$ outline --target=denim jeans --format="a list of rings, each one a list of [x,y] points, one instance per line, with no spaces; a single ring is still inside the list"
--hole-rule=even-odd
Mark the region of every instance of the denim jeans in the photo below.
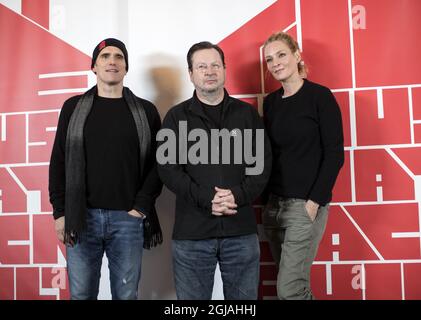
[[[257,299],[258,291],[260,250],[258,238],[256,234],[221,238],[216,238],[201,240],[173,240],[173,263],[177,298],[181,300],[210,300],[212,296],[216,264],[219,263],[223,285],[224,298],[230,300],[250,300]]]
[[[109,264],[112,299],[121,300],[133,300],[138,298],[138,284],[140,279],[143,248],[143,219],[129,215],[127,211],[121,211],[98,209],[88,209],[87,216],[87,230],[82,232],[77,243],[74,247],[66,246],[67,262],[71,299],[78,300],[92,300],[97,299],[99,287],[100,273],[103,255],[105,251]]]
[[[277,282],[277,288],[278,298],[284,300],[312,300],[314,297],[311,291],[310,280],[310,273],[312,264],[316,256],[319,243],[323,235],[327,223],[329,203],[325,206],[320,206],[314,221],[310,217],[305,207],[306,200],[293,198],[284,198],[273,195],[271,195],[262,216],[265,234],[268,239],[273,258],[279,268]]]

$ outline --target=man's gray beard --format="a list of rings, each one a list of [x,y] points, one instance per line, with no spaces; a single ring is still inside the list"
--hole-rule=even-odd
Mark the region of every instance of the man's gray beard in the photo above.
[[[209,94],[212,94],[217,92],[219,90],[217,89],[213,89],[209,90],[204,91]]]
[[[202,94],[206,96],[207,95],[211,95],[217,93],[220,88],[216,88],[214,89],[208,89],[202,90]]]

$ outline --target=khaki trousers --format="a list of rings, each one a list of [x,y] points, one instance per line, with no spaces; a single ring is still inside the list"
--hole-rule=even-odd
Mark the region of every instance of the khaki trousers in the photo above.
[[[319,243],[322,237],[327,223],[329,204],[319,207],[317,215],[314,221],[310,218],[305,207],[306,200],[293,198],[283,198],[275,195],[271,195],[263,213],[263,223],[265,234],[268,240],[273,257],[278,267],[277,288],[278,298],[282,300],[286,299],[291,300],[309,300],[314,299],[310,286],[310,273],[312,264],[316,256]]]

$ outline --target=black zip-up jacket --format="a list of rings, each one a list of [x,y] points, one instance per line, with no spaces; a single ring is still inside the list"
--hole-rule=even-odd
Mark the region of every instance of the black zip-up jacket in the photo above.
[[[158,172],[165,185],[176,194],[176,213],[172,239],[204,239],[252,234],[257,232],[255,213],[252,207],[252,203],[264,189],[269,178],[271,167],[271,149],[269,140],[265,134],[263,122],[256,110],[249,104],[231,97],[225,92],[225,96],[223,101],[220,128],[216,128],[212,121],[205,114],[195,92],[192,98],[170,109],[163,122],[162,129],[172,129],[176,137],[177,153],[172,155],[172,160],[170,164],[158,164]],[[185,141],[186,136],[180,137],[179,127],[180,121],[186,121],[188,134],[194,129],[202,129],[207,132],[208,140],[208,163],[192,164],[188,158],[186,164],[179,160],[179,140]],[[246,168],[254,167],[256,163],[247,164],[244,155],[244,144],[240,164],[234,164],[234,139],[244,137],[244,129],[252,129],[253,134],[252,143],[252,155],[256,157],[256,129],[262,129],[264,142],[261,142],[264,147],[263,172],[257,175],[246,175]],[[230,138],[230,162],[226,164],[211,164],[211,144],[210,129],[227,129],[234,138]],[[214,186],[232,190],[237,206],[237,214],[226,216],[216,216],[211,213],[212,203],[215,193]],[[164,141],[158,141],[158,153],[171,145],[170,139],[161,138]],[[187,142],[187,151],[191,151],[190,147],[199,142],[196,140]]]

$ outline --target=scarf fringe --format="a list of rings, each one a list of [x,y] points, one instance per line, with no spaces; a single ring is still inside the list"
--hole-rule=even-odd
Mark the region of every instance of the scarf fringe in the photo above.
[[[144,239],[143,248],[146,249],[150,250],[151,248],[155,247],[159,244],[162,244],[163,240],[162,232],[160,226],[159,221],[155,221],[153,225],[150,223],[149,218],[145,218],[143,222]]]
[[[65,231],[64,236],[64,244],[67,246],[73,247],[79,240],[79,235],[77,232],[73,231]]]

